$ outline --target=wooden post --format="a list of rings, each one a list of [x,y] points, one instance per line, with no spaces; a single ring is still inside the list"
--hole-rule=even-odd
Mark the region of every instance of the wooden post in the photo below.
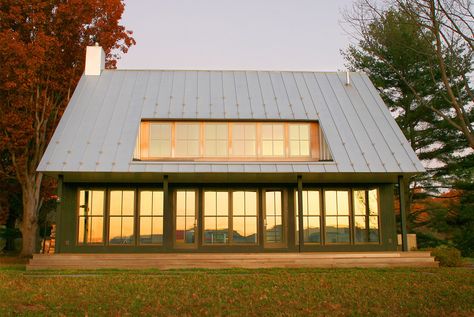
[[[60,253],[61,245],[63,243],[62,238],[62,231],[63,229],[61,225],[61,209],[63,202],[63,175],[59,175],[58,177],[57,190],[57,197],[56,212],[55,217],[56,227],[55,248],[54,252],[56,253]]]
[[[399,193],[400,215],[401,230],[402,244],[402,251],[409,251],[408,248],[407,234],[406,219],[406,213],[405,204],[406,200],[405,193],[405,180],[404,176],[400,176],[398,177],[399,189]]]
[[[298,218],[298,226],[299,230],[298,232],[299,242],[298,246],[300,253],[301,251],[304,240],[303,216],[303,198],[302,189],[303,191],[302,182],[302,177],[300,174],[297,179],[298,187],[298,194],[297,192],[298,198],[298,207],[297,205],[298,211],[297,210]]]

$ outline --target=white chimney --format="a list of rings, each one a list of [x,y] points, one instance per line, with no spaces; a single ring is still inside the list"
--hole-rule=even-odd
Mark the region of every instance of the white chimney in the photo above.
[[[97,42],[94,46],[87,46],[86,52],[85,71],[85,75],[99,76],[105,68],[105,53],[101,46]]]

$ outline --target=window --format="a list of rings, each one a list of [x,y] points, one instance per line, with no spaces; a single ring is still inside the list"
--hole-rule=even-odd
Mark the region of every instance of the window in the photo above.
[[[226,157],[228,154],[228,127],[227,123],[206,123],[204,131],[204,138],[205,142],[204,147],[204,156],[209,157]]]
[[[196,157],[200,156],[200,127],[199,123],[176,123],[176,134],[175,138],[176,142],[175,147],[175,157]]]
[[[284,124],[280,124],[274,123],[276,124],[261,124],[261,130],[262,156],[270,156],[277,157],[284,156],[285,152],[284,145]]]
[[[104,190],[79,190],[79,204],[78,221],[79,227],[77,240],[79,244],[103,244],[104,240],[103,236],[104,228],[104,218],[105,194]]]
[[[324,190],[325,208],[325,221],[326,243],[350,243],[349,216],[349,191],[345,190]]]
[[[109,244],[129,245],[134,243],[134,231],[135,197],[135,192],[132,190],[111,190],[109,195],[110,199],[109,204]]]
[[[197,222],[196,207],[195,190],[180,190],[176,192],[176,218],[175,239],[176,243],[182,246],[185,245],[194,245],[195,241],[195,237]]]
[[[140,226],[139,243],[143,245],[150,244],[163,244],[163,191],[155,190],[140,190],[139,222]]]
[[[256,135],[256,123],[232,123],[232,155],[238,157],[256,157],[256,146],[257,142]]]
[[[204,191],[204,243],[213,245],[216,244],[257,244],[257,191],[237,191],[233,192],[223,191]],[[232,204],[228,203],[232,198]]]
[[[148,149],[150,157],[171,157],[171,123],[151,123],[149,127],[149,149]]]
[[[209,122],[189,121],[167,122],[142,121],[137,138],[137,145],[134,152],[134,160],[184,159],[189,160],[233,160],[276,161],[285,161],[303,160],[307,161],[322,160],[330,160],[330,152],[319,129],[318,123],[314,122]]]
[[[236,244],[241,243],[253,244],[257,243],[257,193],[249,191],[237,191],[232,193],[232,214],[233,218],[232,228],[233,226],[232,235],[232,242]]]
[[[289,124],[289,144],[290,156],[294,157],[297,156],[310,156],[310,125],[306,124]]]
[[[205,191],[204,196],[204,243],[211,244],[224,244],[229,242],[229,211],[228,192]]]
[[[282,205],[282,191],[265,191],[265,222],[264,220],[265,227],[265,243],[284,243],[284,230],[283,226]]]
[[[303,231],[304,243],[314,243],[321,244],[321,217],[320,190],[303,190],[302,192],[303,202],[302,206],[303,210]],[[296,190],[295,195],[296,208],[297,212],[296,219],[297,230],[296,243],[298,243],[299,239],[299,230],[298,207],[298,193]]]
[[[379,218],[378,195],[377,189],[370,190],[354,190],[353,194],[354,214],[355,242],[358,243],[379,242]]]

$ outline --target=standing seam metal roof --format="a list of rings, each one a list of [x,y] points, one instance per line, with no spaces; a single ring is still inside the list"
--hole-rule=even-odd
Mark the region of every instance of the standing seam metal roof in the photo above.
[[[415,173],[424,171],[423,167],[402,133],[368,77],[361,73],[350,73],[351,84],[346,85],[346,73],[328,72],[229,71],[117,70],[104,70],[100,76],[87,76],[83,75],[42,159],[37,171],[46,172],[164,172],[280,173],[314,172],[319,173]],[[256,120],[306,120],[319,121],[334,160],[329,162],[139,162],[132,160],[139,124],[142,119],[210,119],[233,120],[245,119]]]

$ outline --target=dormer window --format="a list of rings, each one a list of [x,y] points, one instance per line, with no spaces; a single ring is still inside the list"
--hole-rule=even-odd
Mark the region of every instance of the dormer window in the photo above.
[[[142,121],[134,157],[138,160],[151,161],[172,160],[213,161],[219,160],[224,161],[308,161],[331,160],[328,149],[317,122],[268,122],[208,121]]]

